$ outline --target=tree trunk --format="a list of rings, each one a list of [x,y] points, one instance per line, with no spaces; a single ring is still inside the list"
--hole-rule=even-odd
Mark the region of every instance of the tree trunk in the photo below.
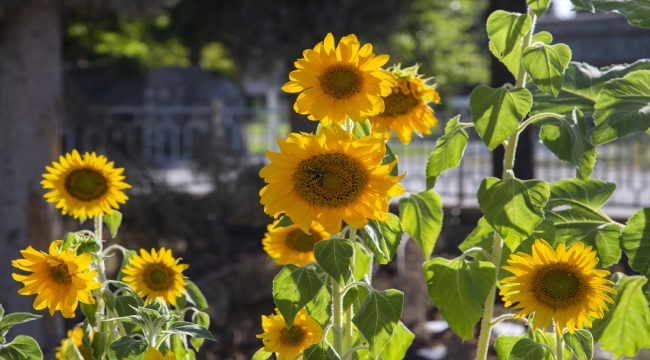
[[[517,178],[524,179],[530,179],[534,178],[534,163],[531,127],[528,127],[520,134],[517,149],[515,155],[515,161],[513,170]],[[514,77],[508,70],[496,57],[489,55],[491,60],[491,87],[495,88],[500,87],[506,83],[510,83],[514,85],[516,81]],[[527,5],[525,0],[491,0],[486,17],[496,10],[502,10],[523,13],[527,13]],[[493,177],[502,178],[505,150],[500,144],[492,153],[493,167]]]
[[[11,274],[20,271],[12,267],[11,260],[21,258],[20,251],[30,245],[38,250],[47,251],[50,241],[61,238],[61,215],[52,204],[47,204],[43,198],[45,191],[39,185],[46,167],[61,154],[62,84],[61,45],[59,2],[55,0],[22,0],[11,7],[0,22],[0,301],[7,313],[22,311],[35,313],[32,306],[35,296],[21,296],[16,291],[23,286],[12,279]],[[42,319],[18,325],[8,334],[12,337],[21,334],[27,334],[35,338],[43,348],[46,359],[53,358],[53,349],[63,337],[60,313],[53,318],[45,311],[40,311]]]

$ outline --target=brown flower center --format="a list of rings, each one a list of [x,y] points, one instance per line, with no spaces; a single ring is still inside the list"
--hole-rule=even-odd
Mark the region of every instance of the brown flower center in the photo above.
[[[553,263],[539,269],[533,277],[532,291],[536,299],[542,303],[554,309],[563,308],[572,305],[581,301],[584,296],[587,289],[587,285],[582,276],[577,270],[575,266],[564,263]]]
[[[165,265],[159,263],[147,264],[147,266],[143,272],[143,281],[147,287],[155,291],[161,291],[170,289],[174,283],[174,271]]]
[[[306,160],[302,161],[295,176],[296,190],[301,198],[315,206],[334,208],[344,207],[354,202],[363,192],[367,183],[368,175],[364,168],[355,160],[341,153],[318,155]]]
[[[314,245],[318,242],[322,240],[317,232],[313,231],[311,235],[304,232],[299,228],[298,227],[286,234],[286,246],[298,252],[309,252],[313,251]]]
[[[72,197],[82,201],[91,201],[99,198],[108,191],[108,183],[104,175],[97,171],[86,168],[82,168],[70,172],[65,179],[65,188]]]
[[[357,93],[360,92],[363,87],[364,81],[361,71],[353,65],[347,64],[349,65],[333,65],[328,67],[318,78],[324,93],[331,96],[336,99],[345,99],[351,97]]]
[[[413,92],[405,93],[398,87],[393,89],[393,91],[391,94],[384,98],[385,108],[383,112],[378,116],[392,117],[396,117],[401,116],[407,114],[414,108],[422,102],[422,100],[416,97]]]
[[[290,328],[286,328],[281,330],[280,335],[280,340],[282,344],[292,346],[298,346],[304,341],[306,337],[306,333],[304,329],[295,325]]]
[[[67,286],[72,283],[71,276],[68,272],[67,266],[63,264],[58,265],[49,267],[47,271],[48,271],[48,275],[50,279],[54,282],[59,285]]]

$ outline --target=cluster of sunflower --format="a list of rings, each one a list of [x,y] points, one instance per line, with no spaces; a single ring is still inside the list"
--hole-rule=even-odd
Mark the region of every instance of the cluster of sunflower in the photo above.
[[[324,41],[304,51],[282,90],[298,94],[293,110],[319,123],[317,134],[291,133],[284,139],[278,139],[279,153],[267,151],[269,162],[259,173],[268,184],[259,192],[265,212],[274,217],[262,242],[267,253],[279,265],[286,265],[275,278],[273,292],[277,314],[262,317],[263,346],[252,359],[266,359],[276,352],[278,360],[371,358],[402,359],[415,336],[400,322],[404,294],[396,290],[377,291],[372,286],[373,257],[380,264],[390,261],[404,230],[421,246],[426,259],[430,256],[442,222],[440,197],[429,186],[427,191],[400,199],[400,218],[388,212],[388,200],[405,192],[398,183],[405,175],[397,174],[397,158],[386,144],[392,130],[403,144],[409,145],[413,133],[430,134],[437,121],[429,104],[441,101],[434,86],[417,74],[418,66],[402,69],[399,65],[383,70],[389,56],[373,54],[371,44],[361,45],[354,35],[345,36],[337,45],[329,33]],[[485,357],[492,327],[501,320],[513,318],[526,320],[531,334],[544,333],[553,323],[559,340],[566,329],[569,343],[577,331],[592,326],[592,319],[602,319],[614,293],[608,271],[598,269],[597,251],[579,241],[557,242],[552,246],[542,238],[526,241],[525,252],[508,252],[507,266],[502,267],[513,276],[498,277],[503,239],[490,226],[489,235],[495,237],[496,256],[475,245],[457,260],[435,259],[424,264],[430,295],[452,327],[465,341],[473,336],[473,328],[483,313],[484,324],[477,358]],[[444,151],[450,142],[462,143],[454,134],[467,136],[462,129],[476,125],[461,123],[456,119],[451,120],[437,146]],[[492,320],[492,308],[497,284],[506,307],[513,307],[518,313]],[[474,250],[490,261],[469,262],[464,258]],[[437,226],[428,239],[415,236]],[[437,174],[456,165],[441,165]],[[550,347],[540,344],[542,357]],[[512,179],[510,166],[504,180]],[[517,336],[511,343],[506,355],[510,354]],[[436,149],[428,162],[436,161]],[[565,348],[558,339],[559,349]]]
[[[47,253],[29,247],[21,252],[23,258],[12,261],[13,266],[27,274],[14,273],[13,278],[25,285],[18,292],[22,295],[36,295],[33,305],[35,310],[48,309],[51,316],[60,311],[65,318],[76,318],[80,307],[85,319],[67,333],[68,337],[62,340],[56,354],[57,359],[83,360],[111,358],[124,359],[144,358],[148,360],[163,359],[167,360],[192,358],[205,338],[214,340],[208,329],[210,316],[201,311],[207,308],[206,300],[196,286],[181,273],[189,266],[174,258],[170,249],[140,249],[139,254],[116,244],[104,248],[103,226],[107,225],[114,238],[123,216],[117,209],[129,199],[122,190],[132,187],[124,181],[123,168],[114,168],[114,163],[94,153],[85,153],[82,157],[75,149],[47,167],[41,183],[44,189],[51,190],[44,195],[48,202],[55,203],[64,215],[69,214],[83,223],[88,218],[94,220],[94,231],[84,230],[67,234],[63,240],[52,240]],[[116,280],[107,279],[103,260],[117,250],[122,252],[123,262]],[[33,339],[30,343],[32,358],[43,358]],[[22,345],[10,343],[2,348],[9,349]],[[191,313],[191,322],[183,320]],[[188,347],[188,337],[193,348]],[[38,318],[32,315],[29,320]]]

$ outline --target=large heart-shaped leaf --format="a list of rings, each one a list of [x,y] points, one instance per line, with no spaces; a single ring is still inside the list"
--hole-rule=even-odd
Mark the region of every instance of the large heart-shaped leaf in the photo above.
[[[527,2],[530,7],[536,15],[537,17],[541,17],[544,13],[548,7],[550,3],[550,0],[527,0]]]
[[[571,0],[576,9],[584,9],[593,12],[596,10],[606,12],[616,12],[626,17],[629,24],[640,27],[650,29],[650,1],[646,0]]]
[[[566,242],[568,247],[577,241],[581,241],[595,249],[598,253],[599,261],[599,266],[609,266],[619,261],[621,252],[618,241],[621,231],[621,226],[612,220],[600,209],[613,193],[616,187],[615,183],[607,183],[597,180],[582,181],[578,179],[565,179],[550,184],[551,195],[545,208],[546,218],[554,223],[556,231],[555,246],[561,242]]]
[[[7,344],[0,344],[0,358],[14,360],[43,360],[43,355],[37,342],[31,337],[22,335],[18,335],[13,341]]]
[[[584,330],[576,329],[573,335],[567,331],[566,331],[563,336],[566,345],[575,356],[579,360],[592,360],[594,352],[594,347],[593,336],[588,330]]]
[[[479,261],[469,262],[462,258],[451,260],[436,258],[424,263],[424,268],[428,291],[429,295],[453,331],[464,340],[473,339],[474,327],[483,315],[483,305],[495,280],[496,270],[492,263]]]
[[[521,62],[521,50],[523,39],[526,34],[532,27],[532,19],[526,14],[520,14],[497,10],[488,17],[487,24],[487,30],[490,41],[489,48],[493,55],[503,63],[516,78],[518,74]]]
[[[329,240],[317,242],[314,248],[314,255],[319,265],[332,279],[336,281],[342,286],[344,286],[346,281],[351,277],[352,273],[350,267],[352,255],[354,254],[354,246],[351,241],[344,239],[333,238]]]
[[[309,264],[303,267],[299,267],[293,264],[288,264],[282,269],[274,279],[273,284],[273,296],[275,304],[285,320],[286,325],[290,328],[293,324],[296,314],[309,302],[315,297],[323,286],[321,279],[313,268]]]
[[[511,250],[515,250],[521,241],[530,235],[535,228],[544,218],[543,208],[549,197],[549,186],[546,182],[535,180],[524,181],[512,178],[504,181],[495,178],[487,177],[481,184],[478,194],[479,205],[487,221],[501,236]]]
[[[524,68],[531,77],[535,84],[544,92],[555,97],[558,95],[563,84],[564,78],[564,73],[570,62],[571,58],[571,50],[566,44],[547,45],[542,43],[538,43],[530,46],[524,50],[523,61]]]
[[[620,238],[620,243],[628,258],[628,263],[632,269],[650,278],[650,208],[645,208],[636,212],[628,221]]]
[[[508,360],[542,360],[546,357],[547,349],[543,345],[528,338],[522,338],[515,343],[508,357]]]
[[[400,221],[402,229],[414,239],[421,249],[425,259],[430,258],[442,226],[443,216],[442,205],[442,201],[439,195],[432,190],[428,190],[415,194],[409,194],[409,196],[401,198],[399,202],[400,214]]]
[[[459,165],[465,150],[468,139],[468,135],[463,129],[473,125],[469,124],[459,123],[460,115],[450,119],[445,128],[445,134],[438,139],[435,147],[428,159],[426,170],[426,184],[427,190],[432,189],[435,185],[437,179],[441,173]]]
[[[388,213],[389,220],[385,221],[372,220],[368,220],[368,225],[364,226],[363,228],[359,229],[367,245],[374,254],[379,264],[386,264],[391,261],[398,248],[401,238],[402,232],[399,219],[395,214]]]
[[[532,102],[532,96],[528,90],[524,88],[508,88],[502,87],[496,89],[481,85],[475,88],[470,95],[470,108],[472,116],[472,120],[476,127],[476,131],[490,150],[493,150],[511,135],[515,132],[524,116],[528,113],[531,108]]]
[[[591,131],[591,136],[595,145],[603,144],[634,132],[647,131],[650,127],[650,70],[641,70],[627,74],[623,79],[614,79],[607,83],[596,99],[594,119],[595,126]]]
[[[385,291],[379,291],[375,290],[371,291],[356,314],[354,316],[352,321],[367,340],[370,354],[376,359],[382,351],[391,338],[398,323],[401,316],[404,297],[403,293],[397,290],[390,289]]]

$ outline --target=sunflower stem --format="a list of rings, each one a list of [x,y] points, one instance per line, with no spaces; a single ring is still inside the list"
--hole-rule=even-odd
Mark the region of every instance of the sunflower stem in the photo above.
[[[346,313],[345,326],[345,349],[351,349],[353,346],[352,340],[353,336],[353,329],[352,318],[354,314],[354,304],[352,304]],[[355,264],[356,250],[355,244],[357,229],[353,227],[349,227],[349,239],[352,243],[353,247],[353,251],[351,259],[350,268],[352,275],[352,282],[355,282],[354,272],[355,268]]]
[[[333,278],[331,282],[332,286],[332,292],[333,314],[332,318],[333,324],[335,331],[333,338],[334,346],[335,351],[341,356],[343,355],[343,316],[342,312],[343,304],[343,296],[340,285]]]
[[[103,220],[103,216],[100,214],[95,217],[94,222],[94,226],[96,241],[101,247],[103,247],[102,230]],[[99,280],[102,284],[106,282],[107,279],[105,271],[104,260],[101,249],[100,248],[99,255],[98,267],[97,271]]]
[[[564,358],[563,351],[564,353],[563,337],[559,329],[556,329],[555,333],[556,347],[556,360],[563,360]]]
[[[492,285],[491,289],[485,301],[478,346],[476,360],[486,360],[490,337],[492,325],[492,319],[494,307],[496,290],[496,278],[495,281]],[[495,232],[494,235],[494,241],[492,255],[493,264],[498,268],[500,263],[502,243],[503,242],[499,234]],[[498,279],[498,270],[496,276]]]

